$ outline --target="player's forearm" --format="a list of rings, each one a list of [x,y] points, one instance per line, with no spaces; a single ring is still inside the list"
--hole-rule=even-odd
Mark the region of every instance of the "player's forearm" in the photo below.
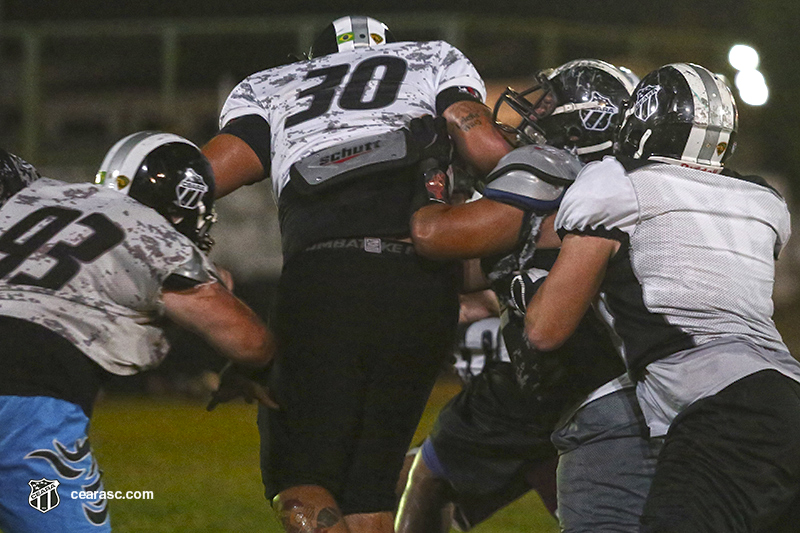
[[[274,338],[267,328],[254,323],[246,325],[237,324],[223,332],[218,332],[213,335],[206,335],[201,332],[197,332],[202,337],[221,355],[234,362],[247,367],[259,368],[267,365],[272,361],[275,351],[275,342]]]
[[[238,364],[250,367],[263,367],[272,361],[275,351],[275,341],[272,334],[259,318],[255,314],[246,312],[242,309],[236,309],[235,314],[239,317],[226,323],[220,323],[214,329],[199,333],[219,354]]]
[[[483,104],[475,101],[461,101],[453,104],[446,109],[443,115],[448,122],[448,131],[455,145],[457,153],[477,175],[484,176],[492,170],[503,156],[513,150],[493,121],[491,110]]]
[[[182,291],[165,291],[162,296],[165,305],[167,317],[178,325],[196,334],[202,338],[221,355],[235,362],[248,366],[257,367],[266,365],[272,360],[275,350],[275,341],[270,331],[259,317],[247,306],[219,283],[211,282]]]
[[[430,204],[416,211],[411,220],[412,238],[416,249],[419,254],[432,259],[469,259],[487,256],[511,250],[517,243],[523,215],[523,211],[515,207],[485,199],[481,199],[474,202],[455,206],[444,204]]]

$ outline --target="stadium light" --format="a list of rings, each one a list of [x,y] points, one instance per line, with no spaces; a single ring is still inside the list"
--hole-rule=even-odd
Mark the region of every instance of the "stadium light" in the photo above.
[[[759,56],[756,50],[751,46],[740,44],[738,44],[731,47],[728,56],[729,63],[738,71],[743,71],[757,69],[759,62]]]
[[[728,60],[732,67],[738,71],[734,80],[735,85],[738,90],[741,100],[746,104],[754,106],[759,106],[764,105],[767,101],[770,94],[763,75],[757,68],[759,64],[759,56],[757,51],[752,46],[738,44],[731,47],[728,56]]]
[[[737,73],[734,81],[743,102],[749,105],[758,106],[765,104],[769,95],[769,91],[762,73],[754,68],[749,70],[743,70]]]

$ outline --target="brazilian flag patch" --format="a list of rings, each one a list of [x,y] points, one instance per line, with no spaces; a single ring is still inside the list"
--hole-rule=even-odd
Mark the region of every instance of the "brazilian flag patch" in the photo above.
[[[344,33],[337,36],[337,44],[341,44],[349,42],[354,40],[354,36],[353,32],[347,32],[349,33]]]

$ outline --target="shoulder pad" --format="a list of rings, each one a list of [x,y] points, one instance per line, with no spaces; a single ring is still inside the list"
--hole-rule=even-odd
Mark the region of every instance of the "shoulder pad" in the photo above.
[[[170,274],[173,275],[177,275],[197,283],[205,283],[215,278],[211,274],[206,267],[206,264],[200,251],[193,247],[192,257]]]
[[[487,177],[483,193],[488,198],[517,206],[525,209],[552,210],[557,208],[566,187],[572,183],[582,167],[580,160],[574,155],[564,150],[545,145],[527,145],[516,149],[503,157],[497,166]]]

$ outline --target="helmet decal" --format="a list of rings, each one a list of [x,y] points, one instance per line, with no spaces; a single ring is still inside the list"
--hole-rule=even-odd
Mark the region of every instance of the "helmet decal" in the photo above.
[[[658,94],[661,88],[653,85],[649,85],[639,89],[636,94],[636,100],[633,109],[633,113],[639,120],[646,121],[658,111]]]
[[[594,108],[582,110],[578,113],[585,129],[592,131],[604,131],[610,128],[613,117],[619,112],[619,108],[610,98],[593,90],[590,100],[595,103]]]
[[[309,58],[383,44],[394,41],[393,37],[385,24],[373,18],[359,15],[341,17],[335,20],[325,28],[315,40],[308,55]]]
[[[201,176],[193,169],[190,168],[185,171],[185,177],[180,181],[176,187],[176,198],[175,202],[179,207],[192,210],[197,208],[198,205],[202,200],[209,188]]]

